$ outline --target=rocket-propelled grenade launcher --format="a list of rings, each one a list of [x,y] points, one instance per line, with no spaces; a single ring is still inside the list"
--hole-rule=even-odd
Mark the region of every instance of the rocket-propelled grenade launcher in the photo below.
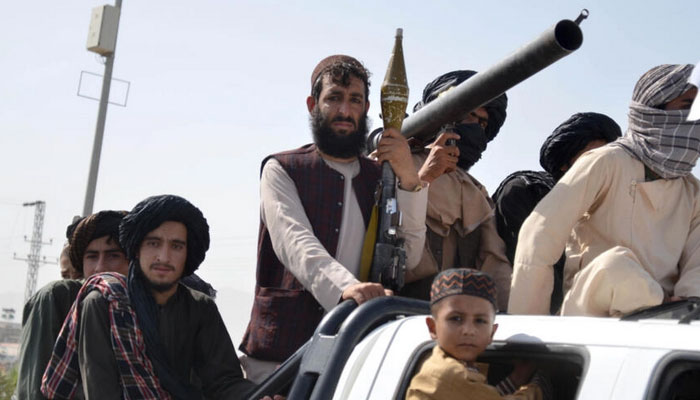
[[[561,20],[534,40],[491,67],[475,75],[425,106],[404,120],[401,132],[407,138],[415,136],[422,138],[429,138],[437,133],[442,126],[462,119],[464,115],[482,106],[528,78],[579,48],[583,41],[583,35],[579,25],[588,15],[588,10],[584,9],[575,21]],[[368,152],[375,150],[379,134],[368,136],[367,144]]]
[[[402,240],[398,238],[397,231],[401,221],[401,216],[398,210],[396,195],[396,177],[389,163],[385,161],[382,165],[382,171],[378,212],[378,224],[377,237],[370,272],[370,281],[381,283],[384,287],[396,291],[400,290],[404,283],[405,263],[405,253]],[[402,29],[398,28],[396,34],[394,46],[385,77],[381,89],[380,97],[384,130],[391,128],[401,130],[408,103],[409,89],[407,83],[402,44]]]

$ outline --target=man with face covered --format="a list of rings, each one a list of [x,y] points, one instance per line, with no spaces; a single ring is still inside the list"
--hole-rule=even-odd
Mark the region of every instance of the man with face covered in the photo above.
[[[261,176],[261,213],[255,295],[251,318],[240,349],[244,354],[241,359],[248,378],[258,383],[309,339],[324,314],[344,299],[352,299],[360,304],[375,297],[392,294],[378,283],[361,282],[360,266],[363,246],[380,174],[380,164],[361,155],[364,147],[367,124],[369,73],[359,61],[346,55],[335,55],[323,59],[315,68],[311,77],[311,94],[306,101],[314,143],[298,149],[275,154],[263,159]],[[397,202],[404,215],[399,234],[406,240],[407,264],[408,269],[417,262],[425,231],[424,218],[427,197],[410,157],[410,151],[405,139],[395,130],[388,130],[378,145],[378,160],[390,163],[398,179]]]
[[[485,189],[468,171],[480,158],[488,143],[495,138],[506,118],[507,96],[503,94],[482,107],[465,114],[461,120],[454,122],[453,128],[440,134],[434,142],[428,146],[416,145],[413,158],[421,180],[430,183],[426,221],[427,226],[426,239],[422,257],[417,267],[407,273],[407,284],[401,294],[410,297],[428,299],[433,277],[440,271],[452,268],[471,268],[485,271],[494,278],[498,291],[497,304],[500,310],[506,308],[510,286],[511,266],[505,256],[503,242],[497,234],[494,220],[493,204]],[[422,100],[414,107],[416,111],[474,75],[475,71],[459,70],[444,74],[428,84],[423,91]],[[454,145],[447,144],[450,139],[457,141]]]
[[[496,222],[498,233],[505,243],[507,258],[512,264],[518,240],[518,234],[523,223],[538,203],[583,153],[611,142],[622,136],[620,126],[613,120],[605,115],[593,112],[575,113],[557,127],[540,148],[540,163],[545,171],[518,171],[509,175],[497,188],[492,197],[495,204]],[[562,286],[564,258],[562,258],[554,266],[554,286],[550,308],[552,315],[558,311],[563,299]]]
[[[120,274],[104,273],[89,278],[82,287],[54,347],[53,355],[42,380],[42,391],[48,398],[71,398],[81,385],[86,399],[202,399],[243,399],[254,385],[244,379],[233,345],[213,299],[180,283],[181,279],[192,274],[203,261],[210,242],[208,224],[200,210],[183,198],[171,194],[149,197],[138,204],[121,222],[119,239],[126,251],[129,262],[128,279]]]
[[[698,89],[688,83],[693,65],[660,65],[645,73],[636,84],[629,110],[629,127],[625,135],[615,142],[582,155],[537,206],[522,226],[516,251],[509,312],[520,314],[547,314],[552,288],[552,266],[567,246],[564,272],[564,299],[561,312],[566,315],[617,316],[645,307],[657,305],[667,300],[700,295],[700,182],[690,173],[700,153],[700,123],[686,120]]]

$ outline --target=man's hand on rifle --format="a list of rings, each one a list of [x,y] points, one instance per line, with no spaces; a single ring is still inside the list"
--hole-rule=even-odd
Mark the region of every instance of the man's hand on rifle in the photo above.
[[[443,174],[454,171],[457,167],[457,163],[459,155],[459,148],[455,145],[446,145],[447,141],[451,139],[457,140],[461,137],[456,133],[447,131],[440,134],[435,142],[428,146],[430,148],[430,152],[426,160],[418,173],[421,180],[430,183]]]
[[[364,282],[360,283],[354,284],[345,289],[342,294],[342,300],[352,299],[356,301],[358,305],[359,305],[373,298],[385,296],[392,296],[393,292],[389,289],[385,289],[380,283]]]
[[[400,188],[404,190],[412,191],[421,184],[419,177],[412,159],[409,147],[406,138],[403,137],[398,130],[391,128],[386,130],[382,133],[382,137],[378,144],[376,155],[379,162],[385,161],[389,162],[400,184]]]

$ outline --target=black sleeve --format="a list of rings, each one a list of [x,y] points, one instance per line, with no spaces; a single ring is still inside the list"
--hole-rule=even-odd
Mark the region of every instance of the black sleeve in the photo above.
[[[23,325],[20,340],[20,346],[17,387],[16,392],[18,398],[32,400],[45,399],[40,390],[42,376],[52,355],[54,344],[72,303],[81,285],[79,281],[66,281],[53,282],[42,288],[28,301],[24,308],[23,315]]]
[[[122,389],[120,383],[119,371],[111,342],[110,324],[107,300],[96,290],[87,295],[82,303],[80,316],[78,353],[80,370],[85,399],[122,400]]]
[[[245,399],[247,394],[255,388],[255,384],[243,378],[242,370],[232,342],[216,305],[212,302],[207,304],[205,317],[201,328],[197,334],[196,341],[195,371],[201,380],[204,393],[207,398],[232,400]]]

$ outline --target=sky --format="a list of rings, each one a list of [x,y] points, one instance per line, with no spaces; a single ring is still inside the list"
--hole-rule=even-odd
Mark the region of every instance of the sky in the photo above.
[[[505,125],[471,172],[492,193],[504,177],[518,169],[539,169],[539,147],[555,127],[576,112],[594,111],[610,115],[625,131],[627,108],[635,81],[648,69],[662,63],[698,63],[698,1],[514,1],[483,2],[431,1],[243,1],[123,0],[113,77],[130,83],[127,99],[123,83],[113,83],[113,102],[126,102],[126,107],[110,106],[108,111],[94,209],[131,209],[138,201],[155,194],[172,193],[185,197],[201,209],[211,225],[211,248],[198,273],[220,290],[217,302],[235,344],[239,343],[249,316],[254,285],[259,206],[258,178],[261,160],[268,154],[294,148],[311,141],[305,100],[310,90],[310,74],[317,62],[328,55],[342,53],[359,58],[373,74],[369,114],[376,128],[379,120],[379,90],[391,52],[395,29],[401,26],[411,105],[419,100],[423,87],[438,75],[454,69],[484,70],[540,35],[561,19],[575,19],[584,7],[591,13],[581,26],[584,38],[581,48],[511,90]],[[82,70],[81,94],[98,96],[100,81],[91,74],[104,74],[101,58],[85,49],[92,7],[108,4],[93,0],[9,2],[0,14],[0,217],[0,307],[16,309],[20,319],[27,268],[26,262],[13,259],[27,256],[35,209],[21,204],[41,199],[47,203],[42,239],[53,244],[42,246],[42,255],[55,261],[65,240],[65,226],[82,211],[99,103],[77,95]],[[60,277],[57,265],[43,265],[39,271],[38,287]]]

